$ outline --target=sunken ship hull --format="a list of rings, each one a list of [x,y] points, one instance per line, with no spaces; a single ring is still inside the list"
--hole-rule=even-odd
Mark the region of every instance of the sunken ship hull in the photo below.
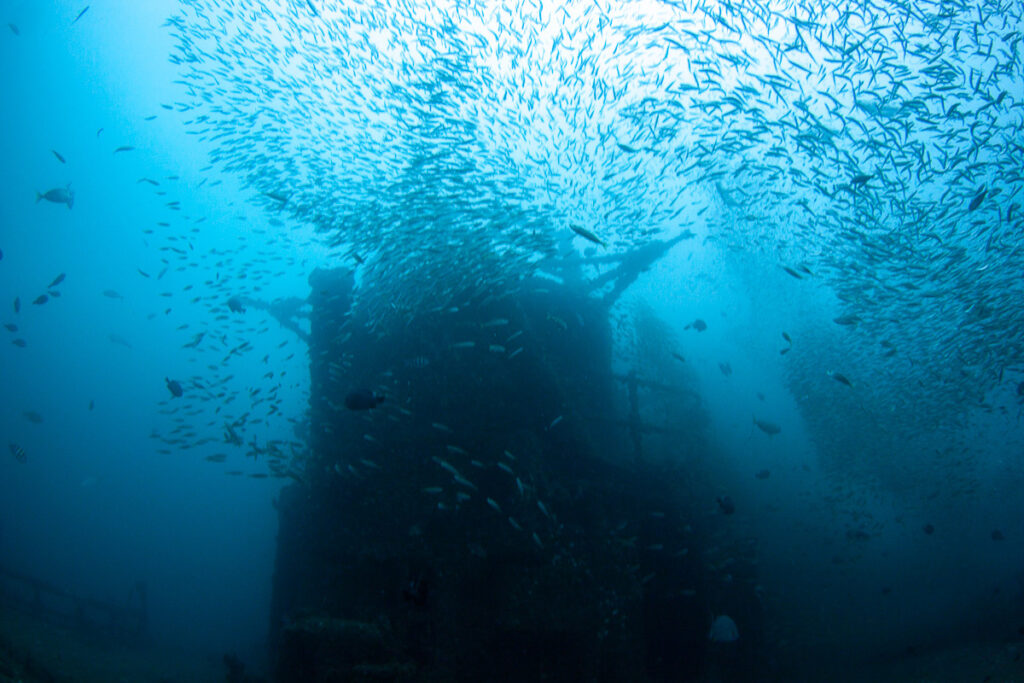
[[[715,525],[699,466],[705,421],[694,393],[612,370],[612,331],[606,304],[581,290],[538,279],[508,296],[468,295],[462,304],[372,325],[352,307],[353,280],[348,272],[314,273],[311,320],[310,458],[298,482],[283,489],[279,500],[280,530],[273,590],[271,637],[277,681],[616,681],[759,680],[762,670],[761,608],[753,589],[753,562],[743,557],[732,563],[727,586],[705,558]],[[710,614],[726,611],[742,626],[743,637],[729,644],[709,641]],[[385,397],[377,409],[346,410],[345,395],[354,388],[367,388]],[[675,428],[653,425],[644,406],[656,404]]]

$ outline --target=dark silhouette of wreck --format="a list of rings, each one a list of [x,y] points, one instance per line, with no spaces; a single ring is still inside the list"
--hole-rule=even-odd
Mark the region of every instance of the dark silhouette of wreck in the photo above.
[[[354,282],[350,271],[318,271],[311,276],[310,353],[311,363],[310,454],[298,482],[283,489],[279,500],[280,530],[273,595],[271,634],[278,681],[642,681],[759,680],[762,667],[761,607],[755,594],[752,558],[736,555],[726,572],[708,562],[705,551],[726,521],[717,513],[704,469],[706,416],[666,338],[644,367],[613,368],[611,307],[628,284],[687,234],[622,257],[564,258],[542,266],[557,277],[524,281],[515,292],[469,292],[458,306],[370,325],[352,305]],[[741,639],[733,643],[709,643],[710,615],[728,612],[740,627]],[[373,390],[387,397],[377,409],[346,411],[345,396],[353,390]],[[581,275],[588,262],[604,267],[604,275],[586,281]]]

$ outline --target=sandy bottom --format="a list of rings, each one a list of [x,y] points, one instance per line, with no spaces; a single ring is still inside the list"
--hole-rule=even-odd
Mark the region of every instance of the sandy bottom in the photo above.
[[[189,654],[164,650],[150,644],[129,644],[118,642],[109,637],[61,626],[0,605],[0,683],[177,683],[185,681],[199,683],[224,683],[226,671],[224,664],[212,657],[206,659]]]
[[[0,606],[0,683],[223,683],[227,670],[220,659],[162,649],[152,644],[126,644],[98,635],[55,624]],[[873,664],[844,667],[842,671],[809,670],[800,666],[777,679],[789,683],[817,683],[825,680],[831,683],[997,683],[1024,682],[1024,643],[984,643],[959,644],[942,649],[904,655]]]
[[[988,642],[950,644],[945,647],[904,654],[869,663],[858,662],[843,665],[833,661],[817,669],[808,662],[793,661],[787,674],[778,676],[777,680],[789,683],[816,683],[826,681],[830,683],[1008,683],[1024,683],[1024,643]]]
[[[902,681],[923,683],[928,682],[999,683],[1024,681],[1024,649],[1019,644],[976,643],[955,646],[942,650],[915,655],[909,655],[887,663],[865,668],[864,672],[856,672],[853,677],[844,679],[850,681],[874,680],[879,682]]]

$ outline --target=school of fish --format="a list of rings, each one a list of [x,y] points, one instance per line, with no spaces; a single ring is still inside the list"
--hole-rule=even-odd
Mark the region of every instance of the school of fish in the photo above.
[[[212,144],[217,166],[241,175],[267,206],[315,225],[365,269],[360,304],[380,316],[441,309],[461,293],[514,288],[569,230],[582,238],[581,247],[623,249],[692,225],[708,240],[777,256],[780,274],[833,291],[856,339],[834,380],[863,392],[880,415],[915,415],[914,428],[951,424],[967,405],[979,405],[1005,375],[1024,371],[1021,268],[1022,116],[1020,2],[835,2],[666,0],[658,3],[564,2],[344,2],[269,0],[256,8],[215,0],[185,0],[167,26],[178,42],[172,59],[181,67],[181,98],[172,105],[195,134]]]

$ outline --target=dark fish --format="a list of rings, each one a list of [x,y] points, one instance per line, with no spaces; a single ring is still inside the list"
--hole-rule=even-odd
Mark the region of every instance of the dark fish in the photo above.
[[[874,176],[871,174],[858,174],[851,178],[850,184],[855,186],[858,185],[862,185],[868,182]]]
[[[835,372],[831,372],[830,376],[837,381],[849,387],[853,387],[851,381],[846,377],[840,373]]]
[[[784,270],[793,277],[797,279],[803,279],[802,275],[797,272],[791,268],[787,266],[783,266]]]
[[[22,448],[13,442],[9,443],[9,448],[12,454],[18,462],[23,464],[27,462],[27,455],[23,448]]]
[[[1005,539],[1004,534],[1000,530],[996,529],[992,531],[991,537],[993,541],[1001,541]]]
[[[681,362],[685,362],[685,358],[680,354],[676,352],[672,352],[673,357]]]
[[[47,292],[52,298],[59,298],[61,295],[60,291],[55,289],[52,289]]]
[[[37,192],[36,203],[44,199],[53,203],[66,204],[70,211],[73,206],[75,193],[70,189],[70,184],[64,188],[55,188],[43,193]]]
[[[312,0],[307,0],[307,4],[312,12],[313,12],[314,16],[319,16],[319,14],[315,6],[313,5]]]
[[[196,348],[205,336],[205,332],[200,332],[195,334],[191,340],[182,346],[182,348]]]
[[[968,209],[970,213],[978,209],[986,197],[987,193],[987,189],[983,186],[972,200],[970,203]]]
[[[234,313],[245,313],[246,309],[241,300],[237,296],[233,296],[228,299],[227,304],[230,311]]]
[[[276,201],[283,203],[287,203],[289,196],[285,194],[277,192],[263,192],[264,195]]]
[[[0,260],[4,259],[3,258],[3,252],[1,248],[0,250]]]
[[[26,419],[34,424],[40,424],[44,421],[42,415],[35,411],[24,411],[23,415]]]
[[[89,10],[90,6],[86,5],[84,9],[81,10],[72,23],[72,25],[73,25],[83,17],[85,13]]]
[[[778,435],[781,431],[780,426],[771,422],[758,419],[754,416],[753,422],[757,427],[770,436]]]
[[[59,153],[55,150],[50,150],[53,154],[62,164],[66,163],[66,161],[64,157]]]
[[[930,535],[934,533],[935,529],[933,525],[929,523],[923,526],[923,530],[925,534]]]
[[[65,280],[65,273],[61,273],[49,284],[47,288],[50,289],[54,288]]]
[[[732,376],[732,369],[730,364],[728,362],[724,363],[719,363],[719,368],[723,375],[728,376]]]
[[[12,323],[8,323],[3,326],[11,333],[17,332],[18,328],[18,326]]]
[[[782,336],[786,342],[787,341],[790,345],[792,345],[792,341],[790,336],[786,332],[782,332]]]
[[[15,297],[14,301],[13,302],[13,307],[14,311],[16,314],[20,312],[20,297]]]
[[[572,231],[578,235],[591,242],[599,245],[605,247],[607,246],[605,242],[599,238],[593,233],[579,225],[573,224],[568,225]]]
[[[88,410],[91,411],[94,409],[94,404],[95,406],[94,399],[90,399],[88,406]]]
[[[10,29],[14,34],[14,35],[18,36],[20,35],[20,31],[16,25],[12,23],[8,23],[8,26]]]
[[[27,342],[23,339],[21,338],[17,338],[12,341],[12,344],[20,348],[24,348],[27,346]]]
[[[699,332],[704,332],[707,328],[707,324],[701,319],[697,319],[686,326],[684,329],[685,330],[692,328]]]
[[[117,299],[123,299],[123,296],[118,293],[118,292],[114,290],[109,289],[102,292],[105,297]]]
[[[379,404],[385,400],[384,396],[378,395],[371,391],[366,389],[350,392],[345,399],[345,405],[349,410],[358,411],[376,408]]]
[[[44,294],[37,297],[32,303],[35,305],[43,305],[49,301],[48,295]]]
[[[770,470],[765,469],[758,471],[755,475],[755,477],[760,480],[764,480],[770,478]]]
[[[715,499],[724,515],[732,515],[735,511],[735,505],[729,496],[722,496]]]
[[[138,273],[144,277],[149,278],[150,276],[149,274],[142,270],[138,268],[137,269]]]
[[[133,146],[125,145],[126,146],[121,146],[114,150],[114,153],[133,151],[135,149]]]
[[[99,137],[104,130],[104,128],[102,127],[98,129],[97,128],[96,137]]]
[[[847,326],[855,325],[862,320],[857,316],[852,314],[848,314],[837,317],[832,321],[837,324]]]
[[[183,389],[180,383],[176,380],[171,380],[165,377],[165,381],[168,389],[174,397],[183,397]]]

